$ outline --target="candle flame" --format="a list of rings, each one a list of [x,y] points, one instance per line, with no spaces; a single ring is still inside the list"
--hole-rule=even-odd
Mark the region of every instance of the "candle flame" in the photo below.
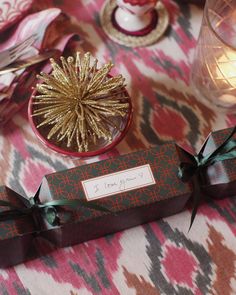
[[[217,80],[221,80],[226,83],[229,84],[232,88],[236,88],[236,52],[230,51],[226,51],[224,55],[220,56],[220,57],[217,61],[217,68],[216,72],[217,76]]]

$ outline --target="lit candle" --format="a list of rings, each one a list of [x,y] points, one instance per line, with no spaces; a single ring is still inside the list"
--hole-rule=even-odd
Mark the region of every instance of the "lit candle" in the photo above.
[[[216,77],[215,81],[219,87],[222,87],[224,83],[225,84],[229,87],[227,87],[227,92],[231,91],[229,92],[231,93],[226,93],[221,95],[219,98],[223,103],[228,104],[234,104],[236,103],[236,52],[230,51],[225,51],[225,54],[221,56],[217,60]],[[231,94],[232,90],[235,94],[235,95]]]
[[[217,78],[222,79],[222,81],[227,80],[224,82],[230,83],[232,87],[236,88],[236,52],[228,51],[226,51],[226,53],[220,57],[217,61]]]

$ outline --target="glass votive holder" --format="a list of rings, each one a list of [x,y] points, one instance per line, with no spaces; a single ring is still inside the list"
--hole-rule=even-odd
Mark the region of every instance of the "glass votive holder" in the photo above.
[[[236,112],[236,21],[236,0],[207,0],[205,5],[202,23],[191,71],[191,83],[198,97],[202,100],[207,100],[224,109],[228,112]]]

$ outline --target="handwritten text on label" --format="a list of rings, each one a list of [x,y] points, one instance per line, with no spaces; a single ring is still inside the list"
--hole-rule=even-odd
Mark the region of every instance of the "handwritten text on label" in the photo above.
[[[144,165],[136,167],[113,173],[82,181],[82,184],[87,200],[92,200],[124,192],[151,185],[155,184],[155,180],[149,164]]]

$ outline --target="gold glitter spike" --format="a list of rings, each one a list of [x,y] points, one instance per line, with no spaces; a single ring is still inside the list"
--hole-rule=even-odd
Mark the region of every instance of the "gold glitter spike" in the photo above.
[[[83,82],[85,78],[85,75],[86,77],[90,67],[90,54],[88,51],[84,56],[82,61],[79,75],[80,77],[80,81]]]
[[[76,52],[75,66],[77,69],[81,69],[81,63],[80,56],[80,52]]]
[[[73,124],[73,129],[70,135],[69,137],[68,135],[68,141],[71,143],[72,142],[75,135],[76,131],[78,127],[77,127],[79,123],[79,118],[77,117],[74,126]]]
[[[98,60],[96,59],[94,59],[93,66],[92,65],[91,70],[92,76],[90,77],[94,77],[95,73],[96,73],[97,69]]]
[[[66,74],[60,66],[56,63],[54,59],[50,59],[51,64],[53,69],[51,76],[53,76],[64,85],[68,85],[68,81],[67,76]]]
[[[62,74],[64,78],[67,78],[65,79],[69,82],[67,83],[70,84],[69,73],[69,68],[68,63],[62,55],[60,58],[63,72]]]
[[[92,77],[88,86],[88,90],[90,91],[91,90],[95,91],[99,85],[101,88],[103,84],[105,79],[106,79],[108,74],[113,66],[114,65],[110,62],[106,64],[100,69],[100,70],[95,73],[93,77]]]
[[[50,83],[50,84],[52,88],[50,89],[51,91],[50,95],[52,96],[53,95],[54,97],[54,93],[57,93],[64,96],[67,96],[71,94],[71,89],[68,87],[62,87],[62,85],[57,83],[59,82],[53,79],[49,79],[48,81],[45,81],[45,83]],[[38,86],[36,86],[36,89],[40,92],[39,87],[42,87],[42,85]],[[46,87],[46,85],[43,87],[48,89],[48,87]]]
[[[113,100],[117,99],[118,96],[125,98],[124,93],[124,88],[119,88],[119,89],[115,91],[111,91],[107,93],[108,92],[101,94],[103,93],[97,93],[91,94],[89,95],[89,99],[95,102],[95,103],[100,101],[98,100],[107,100],[108,98]],[[120,99],[119,100],[120,102]]]
[[[114,117],[122,117],[128,114],[129,105],[124,88],[124,78],[120,75],[114,77],[108,76],[113,64],[109,62],[100,68],[97,68],[97,58],[91,62],[91,53],[86,53],[82,58],[77,51],[75,58],[71,57],[66,58],[60,57],[61,65],[57,64],[52,58],[51,62],[53,70],[51,74],[40,73],[38,77],[42,82],[36,86],[37,94],[34,98],[34,107],[32,116],[37,117],[38,123],[37,128],[44,126],[49,126],[47,137],[49,139],[53,137],[59,142],[65,141],[66,147],[77,146],[78,152],[84,152],[88,151],[91,144],[95,144],[100,138],[110,141],[112,140],[112,128],[119,129],[113,121]]]

